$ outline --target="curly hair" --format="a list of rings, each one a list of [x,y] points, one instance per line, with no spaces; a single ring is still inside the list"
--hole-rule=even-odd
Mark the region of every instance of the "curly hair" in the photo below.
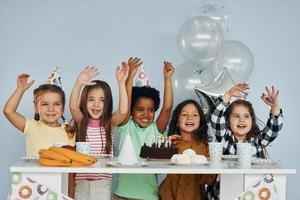
[[[144,98],[148,98],[153,100],[154,102],[154,107],[155,111],[157,111],[159,107],[160,104],[160,100],[159,91],[154,88],[146,86],[142,86],[144,87],[133,87],[132,90],[132,94],[131,111],[132,111],[137,100],[142,97]]]

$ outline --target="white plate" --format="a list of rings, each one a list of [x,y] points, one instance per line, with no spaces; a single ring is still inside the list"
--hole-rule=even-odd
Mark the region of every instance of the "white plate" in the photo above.
[[[277,165],[278,163],[277,161],[269,159],[255,158],[253,158],[252,163],[254,165]]]
[[[39,158],[39,156],[22,156],[21,159],[27,161],[37,161]]]
[[[169,161],[172,159],[164,159],[150,158],[146,158],[147,161]]]
[[[112,155],[106,154],[94,153],[90,155],[93,157],[99,159],[103,158],[112,157]]]
[[[222,159],[225,160],[231,160],[236,161],[238,159],[237,155],[222,155]]]
[[[133,165],[122,165],[116,161],[107,161],[106,165],[107,164],[108,166],[117,167],[121,167],[119,168],[123,167],[126,168],[131,167],[135,168],[133,167],[140,167],[147,166],[147,163],[143,161],[140,161],[140,162]]]
[[[170,162],[170,164],[180,166],[193,166],[208,165],[209,163],[210,162],[202,163],[178,163]]]

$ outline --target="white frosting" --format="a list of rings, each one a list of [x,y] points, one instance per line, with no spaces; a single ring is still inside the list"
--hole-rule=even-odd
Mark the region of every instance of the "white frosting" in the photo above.
[[[198,155],[194,156],[192,160],[191,160],[193,164],[206,164],[207,162],[207,158],[205,156],[201,155]]]
[[[182,153],[184,154],[174,154],[171,159],[171,162],[175,164],[206,164],[207,162],[207,158],[205,156],[201,155],[197,155],[195,151],[191,149],[187,149]]]
[[[184,164],[190,164],[191,162],[191,160],[189,156],[184,154],[178,154],[177,159],[177,163]]]
[[[194,150],[190,149],[185,149],[187,150],[183,151],[183,154],[188,156],[191,157],[196,156],[196,152]]]

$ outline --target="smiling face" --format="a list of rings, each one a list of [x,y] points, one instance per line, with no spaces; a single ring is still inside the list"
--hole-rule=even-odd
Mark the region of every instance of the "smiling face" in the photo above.
[[[233,108],[231,113],[229,117],[229,125],[232,132],[238,140],[244,140],[250,131],[252,127],[252,120],[253,120],[249,111],[248,107],[247,107],[243,105],[235,105]]]
[[[52,127],[56,127],[59,126],[58,120],[60,119],[63,113],[64,106],[63,103],[61,95],[57,93],[53,92],[42,92],[36,97],[35,108],[37,114],[38,112],[41,121],[45,124]]]
[[[94,88],[90,90],[89,91],[87,97],[87,110],[89,114],[90,117],[94,119],[99,119],[101,116],[103,112],[104,103],[105,97],[104,92],[102,88],[96,87],[98,88]]]
[[[188,104],[184,106],[181,111],[178,118],[178,126],[180,130],[181,134],[190,134],[194,131],[199,128],[200,124],[200,115],[195,105],[193,104]]]
[[[153,122],[155,114],[155,101],[149,98],[141,97],[135,101],[135,104],[132,110],[132,117],[135,122],[138,123],[139,126],[143,128],[147,127]]]

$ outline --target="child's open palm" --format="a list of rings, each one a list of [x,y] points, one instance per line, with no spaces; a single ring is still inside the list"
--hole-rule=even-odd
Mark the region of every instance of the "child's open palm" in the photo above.
[[[271,89],[266,86],[265,88],[266,90],[266,94],[264,93],[262,94],[261,99],[268,105],[272,107],[279,107],[279,100],[278,98],[279,90],[278,90],[273,86],[272,85]]]
[[[88,66],[83,70],[81,71],[76,80],[76,82],[77,82],[82,85],[94,85],[95,83],[90,81],[92,80],[92,79],[99,74],[99,72],[97,68],[96,67],[92,67]]]
[[[137,72],[138,69],[143,63],[141,59],[142,58],[133,57],[135,58],[131,57],[130,57],[128,61],[129,71],[129,76],[133,78]]]
[[[245,97],[245,93],[242,91],[249,89],[249,85],[246,83],[241,83],[237,84],[231,88],[228,92],[230,96],[233,96],[239,98],[243,98]]]
[[[20,74],[17,78],[17,87],[23,90],[26,90],[32,86],[34,82],[34,80],[33,80],[29,82],[28,81],[28,80],[30,76],[31,75],[27,74],[23,73],[24,74]]]
[[[129,67],[127,63],[126,62],[122,62],[122,66],[118,66],[116,69],[116,78],[118,82],[125,82],[127,79],[129,72]]]
[[[165,61],[164,64],[164,68],[163,73],[165,78],[171,78],[175,71],[175,69],[172,64],[171,62]]]
[[[246,93],[245,95],[244,90],[245,90],[249,89],[249,85],[246,83],[240,83],[233,86],[233,87],[226,92],[225,93],[222,98],[225,102],[226,102],[230,101],[231,97],[244,98],[246,97]]]

